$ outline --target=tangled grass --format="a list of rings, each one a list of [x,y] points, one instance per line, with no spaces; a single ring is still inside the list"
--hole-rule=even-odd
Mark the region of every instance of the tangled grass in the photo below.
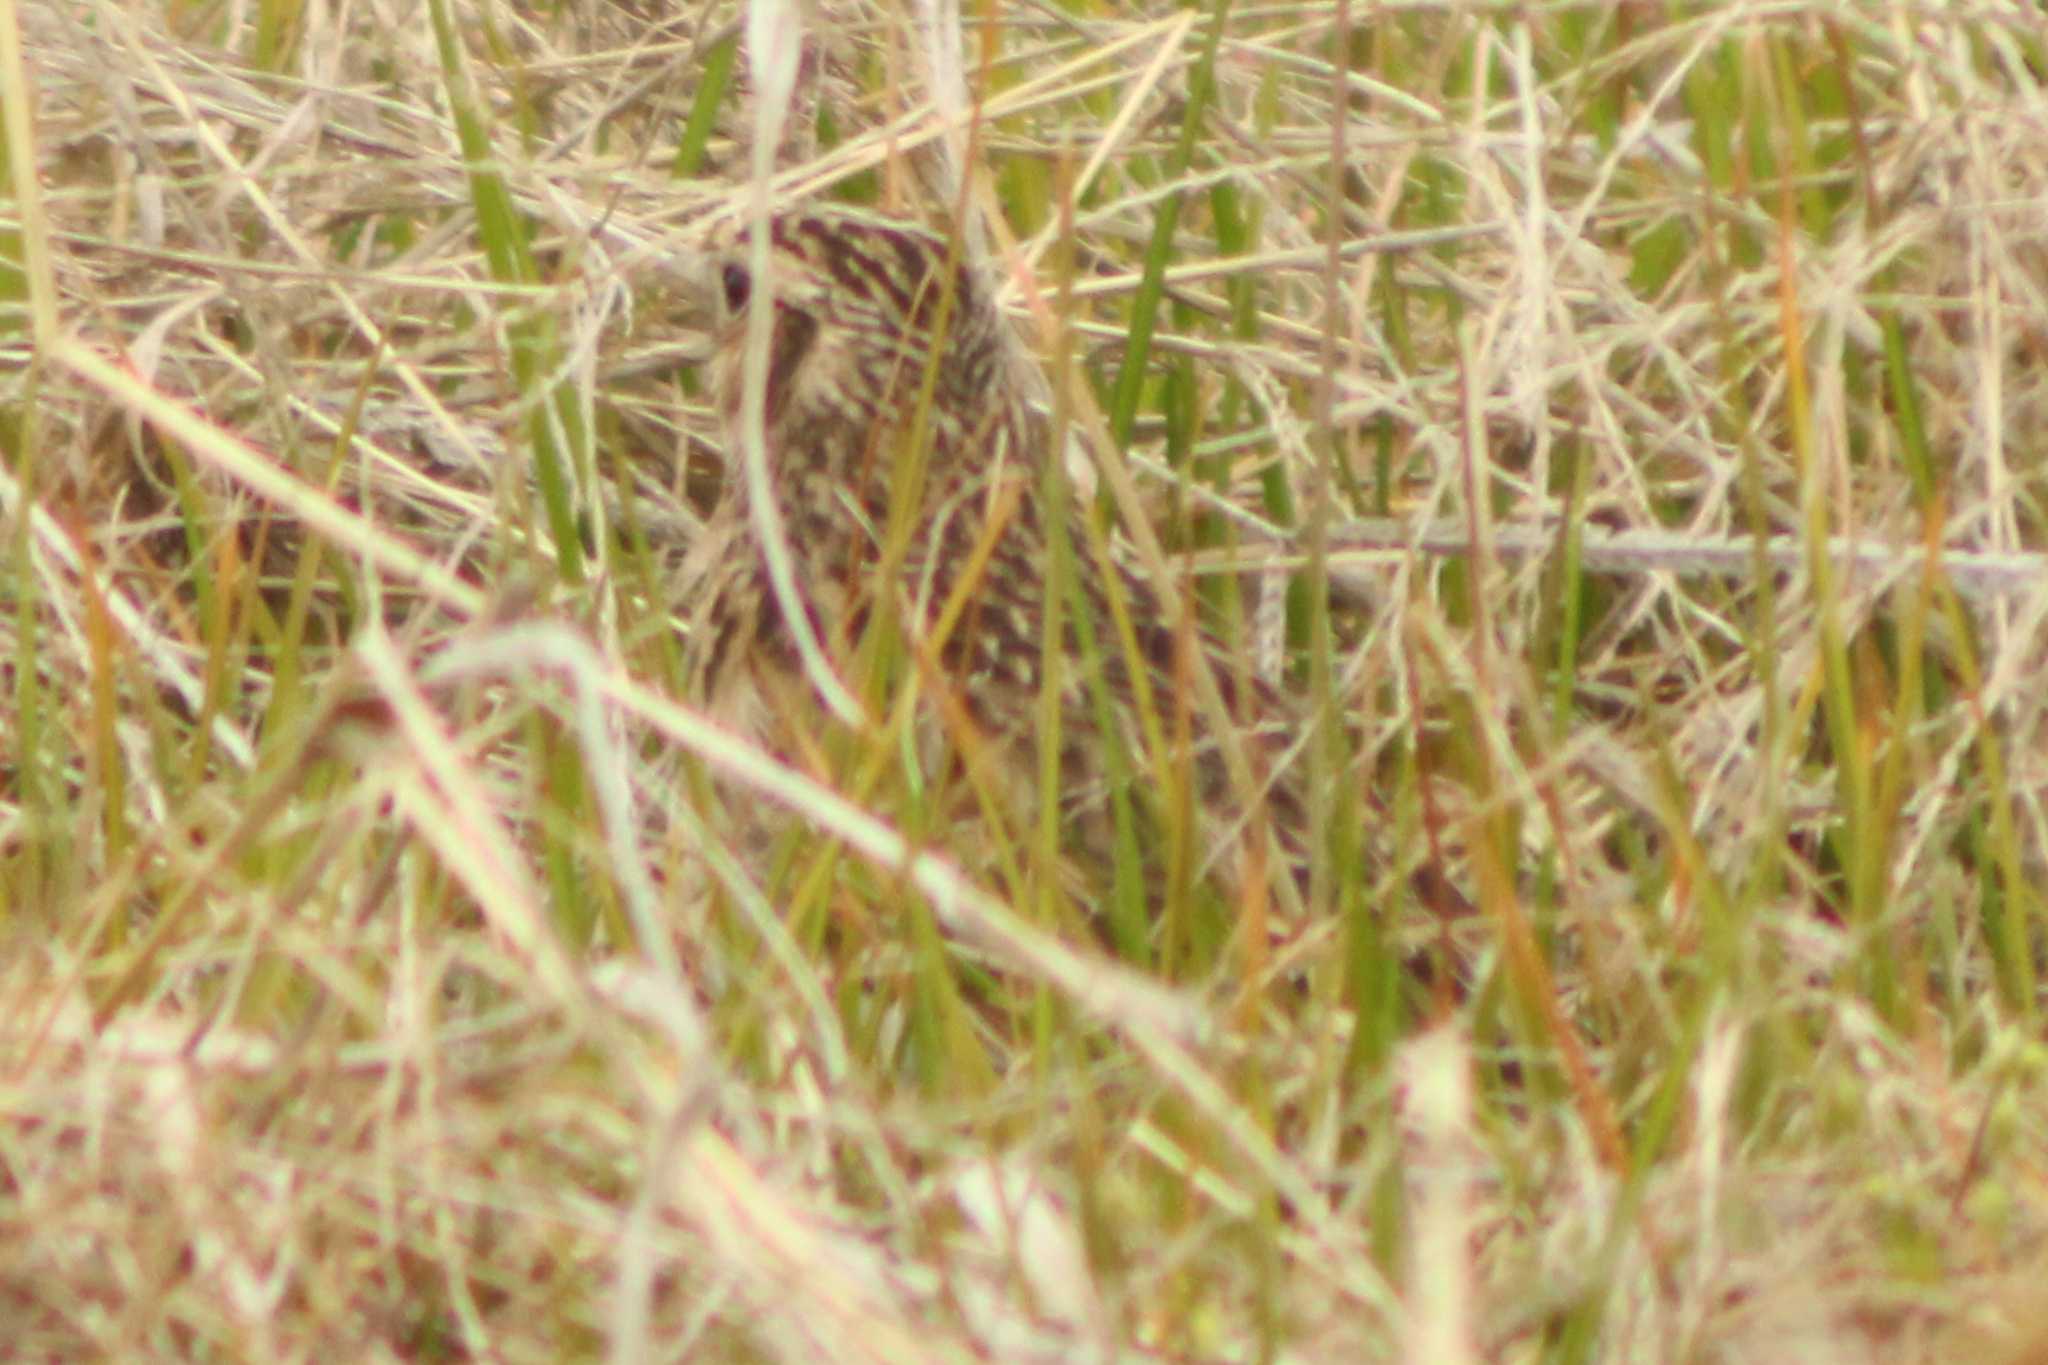
[[[1924,1360],[2039,1357],[2048,1121],[2042,1049],[2044,466],[2048,167],[2048,49],[2031,5],[981,5],[951,30],[926,6],[830,0],[806,11],[786,121],[772,75],[774,6],[725,7],[0,3],[1,450],[0,745],[0,1318],[19,1359]],[[974,832],[916,827],[914,794],[864,799],[830,760],[787,770],[703,722],[681,686],[674,570],[724,469],[694,373],[705,342],[685,281],[692,223],[742,201],[764,168],[777,195],[842,197],[921,217],[968,205],[980,255],[1077,428],[1076,464],[1118,491],[1120,534],[1243,629],[1248,660],[1341,715],[1313,760],[1337,775],[1302,916],[1192,891],[1121,935],[979,878]],[[776,856],[740,846],[705,777],[784,811]]]

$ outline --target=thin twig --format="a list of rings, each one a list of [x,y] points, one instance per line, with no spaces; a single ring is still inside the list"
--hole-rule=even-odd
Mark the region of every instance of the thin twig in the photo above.
[[[1742,578],[1754,573],[1755,542],[1749,537],[1705,537],[1669,531],[1588,532],[1583,540],[1583,562],[1591,571],[1609,573],[1650,572]],[[1340,523],[1330,528],[1330,567],[1353,576],[1362,568],[1398,562],[1411,553],[1447,557],[1470,553],[1470,535],[1462,523],[1446,520],[1418,523],[1392,518],[1366,518]],[[1976,600],[2048,589],[2048,554],[1943,550],[1935,552],[1934,565],[1964,598]],[[1879,587],[1927,565],[1925,547],[1836,536],[1828,541],[1829,562],[1857,588]],[[1197,572],[1268,570],[1306,565],[1308,556],[1282,540],[1271,540],[1265,550],[1250,543],[1234,551],[1202,552],[1188,557]],[[1555,526],[1502,525],[1495,528],[1494,550],[1503,557],[1524,558],[1551,552],[1559,541]],[[1778,570],[1793,571],[1803,567],[1807,550],[1789,535],[1769,541],[1764,548],[1765,560]]]

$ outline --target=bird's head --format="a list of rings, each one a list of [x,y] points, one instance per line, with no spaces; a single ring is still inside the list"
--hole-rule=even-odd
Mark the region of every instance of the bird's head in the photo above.
[[[776,211],[767,218],[767,278],[758,277],[749,228],[742,222],[728,229],[708,254],[716,317],[712,393],[732,450],[739,450],[750,341],[750,317],[764,296],[774,299],[766,349],[764,425],[771,459],[785,477],[821,472],[845,477],[886,468],[913,414],[936,349],[933,389],[926,419],[933,453],[960,447],[1002,388],[1000,321],[971,269],[960,264],[946,241],[918,227],[835,207]],[[945,344],[933,345],[942,325]]]

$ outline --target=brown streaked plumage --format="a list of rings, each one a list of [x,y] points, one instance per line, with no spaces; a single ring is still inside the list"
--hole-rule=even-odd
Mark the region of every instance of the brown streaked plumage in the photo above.
[[[807,208],[775,212],[769,222],[774,304],[764,417],[769,478],[799,588],[818,636],[842,677],[884,591],[898,595],[907,637],[939,665],[938,678],[1001,760],[1012,793],[1035,791],[1038,757],[1034,725],[1041,678],[1049,551],[1040,483],[1049,437],[1015,373],[1004,322],[972,269],[954,263],[947,242],[921,229],[848,210]],[[795,751],[788,717],[817,713],[754,532],[738,462],[748,311],[757,296],[743,227],[711,242],[710,272],[720,311],[710,391],[726,431],[729,460],[726,496],[693,560],[698,603],[691,651],[696,684],[717,709],[772,746]],[[1073,816],[1100,805],[1103,774],[1096,680],[1126,741],[1137,751],[1133,676],[1115,644],[1093,559],[1077,552],[1080,605],[1094,624],[1102,677],[1082,678],[1069,624],[1061,708],[1062,803]],[[1167,686],[1175,676],[1173,633],[1152,587],[1136,575],[1120,574],[1147,676]],[[884,584],[877,573],[907,455],[923,456],[900,571]],[[1206,802],[1226,795],[1220,765],[1204,760],[1200,785]],[[918,448],[909,448],[929,365],[931,393]],[[1285,711],[1262,689],[1251,708],[1270,723]],[[949,622],[944,611],[957,592],[968,608]],[[1279,804],[1300,813],[1284,780]]]

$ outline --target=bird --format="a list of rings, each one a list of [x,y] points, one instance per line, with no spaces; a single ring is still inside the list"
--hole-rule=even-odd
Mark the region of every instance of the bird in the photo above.
[[[844,647],[856,641],[878,603],[874,569],[899,495],[914,504],[899,583],[930,613],[970,561],[987,496],[1024,474],[1044,427],[1007,376],[1001,322],[969,267],[956,262],[948,283],[946,243],[914,225],[844,209],[815,208],[777,212],[767,220],[774,303],[763,418],[775,518],[791,553],[812,630]],[[791,627],[773,590],[741,463],[747,314],[756,294],[745,230],[741,225],[711,239],[715,316],[710,388],[731,467],[700,558],[716,567],[701,616],[705,634],[693,656],[708,693],[761,681],[763,668],[793,671],[798,663]],[[1030,627],[1043,607],[1035,575],[1023,572],[1040,539],[1033,502],[1020,507],[1021,522],[1003,534],[974,629],[950,631],[943,655],[973,695],[1035,683],[1038,642]],[[928,366],[934,381],[924,415],[921,486],[896,492]]]
[[[862,674],[882,625],[899,644],[899,684],[918,689],[918,751],[926,761],[965,770],[977,809],[1029,830],[1044,794],[1041,693],[1056,654],[1057,809],[1083,883],[1108,860],[1116,797],[1159,818],[1164,782],[1136,779],[1161,752],[1162,716],[1186,693],[1187,647],[1225,658],[1211,634],[1177,628],[1159,585],[1114,557],[1087,554],[1086,500],[1056,500],[1044,474],[1056,455],[1051,424],[1033,402],[1024,359],[987,284],[950,235],[848,206],[802,205],[771,210],[763,220],[770,280],[757,279],[745,221],[708,234],[700,254],[714,314],[709,390],[729,462],[722,494],[682,572],[693,615],[686,654],[689,685],[713,713],[792,762],[815,752],[822,690]],[[1179,727],[1207,825],[1241,846],[1254,819],[1274,817],[1297,845],[1302,819],[1300,768],[1281,759],[1299,720],[1272,689],[1225,668],[1227,698],[1246,713],[1271,785],[1244,792],[1230,782],[1213,736],[1197,740],[1185,714]],[[772,517],[760,516],[743,473],[749,317],[771,297],[761,431]],[[1061,632],[1046,632],[1055,531],[1073,548]],[[795,593],[777,592],[763,534],[780,536]],[[830,680],[805,663],[803,634],[810,634]],[[890,699],[868,697],[879,717]],[[1113,617],[1120,598],[1127,634]]]

